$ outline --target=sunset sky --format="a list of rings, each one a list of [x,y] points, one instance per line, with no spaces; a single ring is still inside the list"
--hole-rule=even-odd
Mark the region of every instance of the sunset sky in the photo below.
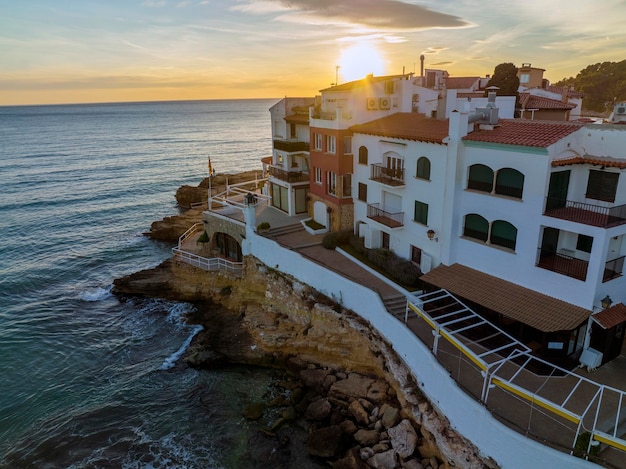
[[[425,54],[425,68],[446,69],[453,76],[482,76],[493,73],[495,66],[502,62],[527,63],[546,69],[544,76],[553,82],[577,74],[584,66],[605,61],[617,62],[626,59],[626,0],[538,0],[491,2],[474,0],[77,0],[0,0],[0,105],[194,99],[254,98],[314,95],[337,80],[344,82],[363,77],[368,71],[377,75],[419,71],[419,54]]]

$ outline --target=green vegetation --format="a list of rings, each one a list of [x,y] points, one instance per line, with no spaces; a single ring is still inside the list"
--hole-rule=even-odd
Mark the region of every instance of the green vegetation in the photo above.
[[[270,229],[271,226],[269,222],[261,222],[257,227],[257,231],[260,230],[266,230]]]
[[[519,80],[517,74],[519,69],[512,63],[503,63],[496,66],[493,74],[485,87],[495,86],[499,88],[497,92],[497,96],[518,96]]]
[[[584,92],[585,96],[583,100],[583,109],[607,114],[611,112],[614,100],[621,101],[626,100],[626,59],[619,62],[603,62],[588,66],[580,71],[575,77],[565,78],[553,84],[555,86],[573,86],[576,91]]]
[[[311,220],[304,221],[306,225],[313,230],[318,230],[323,229],[326,227],[325,226],[311,219]]]
[[[339,245],[347,244],[351,236],[353,235],[351,230],[345,230],[332,232],[327,233],[322,240],[322,246],[327,249],[331,250],[335,249]]]
[[[585,432],[578,435],[575,446],[573,454],[580,458],[585,458],[591,437],[591,432]],[[589,456],[597,456],[600,451],[600,445],[593,445],[590,447]]]
[[[198,243],[206,243],[210,241],[210,239],[206,231],[205,231],[198,237],[197,242]]]

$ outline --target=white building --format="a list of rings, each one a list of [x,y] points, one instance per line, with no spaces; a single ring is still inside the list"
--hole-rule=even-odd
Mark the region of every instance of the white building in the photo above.
[[[604,330],[591,335],[591,347],[603,347],[604,362],[617,355],[624,339],[624,307],[603,308],[602,300],[610,299],[614,305],[626,301],[626,280],[622,275],[626,244],[626,181],[620,176],[626,168],[626,128],[618,125],[586,125],[578,123],[497,119],[497,111],[487,106],[479,115],[453,111],[449,120],[427,119],[423,116],[401,113],[352,127],[354,151],[368,156],[354,162],[355,203],[354,208],[355,231],[363,237],[367,248],[384,247],[421,265],[426,283],[446,289],[467,301],[479,312],[528,343],[544,356],[557,360],[575,359],[584,346],[589,346],[588,319],[595,312],[593,325]]]

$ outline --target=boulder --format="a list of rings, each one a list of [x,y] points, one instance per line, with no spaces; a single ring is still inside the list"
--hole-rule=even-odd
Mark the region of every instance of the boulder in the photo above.
[[[314,390],[319,393],[324,393],[324,381],[327,375],[328,375],[328,371],[319,369],[308,369],[300,371],[300,378],[304,385]]]
[[[357,423],[365,426],[369,425],[369,415],[358,400],[354,400],[349,406],[348,409],[349,413],[353,416]]]
[[[331,396],[340,398],[347,396],[357,398],[367,398],[369,388],[375,380],[355,373],[350,373],[347,378],[343,380],[339,380],[330,387],[329,394]]]
[[[398,467],[397,462],[397,456],[395,450],[392,449],[385,452],[376,454],[367,460],[367,464],[371,467],[375,469],[394,469]]]
[[[361,459],[359,453],[360,447],[355,447],[350,450],[345,454],[343,458],[336,461],[331,464],[332,469],[368,469],[368,467]]]
[[[405,419],[400,422],[397,426],[388,429],[388,433],[391,441],[392,448],[399,454],[402,459],[407,458],[413,454],[416,448],[418,441],[418,437],[416,432],[409,420]]]
[[[242,412],[243,417],[249,420],[256,420],[261,418],[266,408],[266,404],[262,402],[258,402],[247,405]]]
[[[379,434],[377,431],[373,430],[359,429],[353,436],[356,441],[362,446],[372,446],[378,443],[379,439]]]
[[[307,448],[310,455],[325,458],[331,458],[336,456],[339,451],[341,442],[341,430],[339,426],[335,425],[334,426],[326,427],[311,432],[307,441]]]
[[[328,399],[322,398],[324,399],[319,399],[311,403],[307,408],[303,416],[308,420],[317,421],[321,421],[327,418],[331,414],[332,407]]]
[[[381,418],[381,422],[383,426],[387,429],[395,426],[399,423],[400,419],[400,415],[399,410],[391,406],[387,406]]]

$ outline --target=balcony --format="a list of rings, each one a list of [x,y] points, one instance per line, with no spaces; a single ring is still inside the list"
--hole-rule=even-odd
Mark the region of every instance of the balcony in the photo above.
[[[278,150],[291,153],[296,152],[309,152],[309,143],[300,141],[292,140],[273,140],[273,148]]]
[[[405,185],[405,172],[404,168],[391,168],[384,166],[381,164],[371,164],[371,175],[370,179],[387,185],[396,187]]]
[[[276,178],[282,181],[290,183],[309,182],[309,174],[305,172],[301,171],[287,171],[282,169],[275,166],[270,166],[270,177]]]
[[[404,212],[392,213],[386,211],[378,207],[381,204],[368,204],[367,209],[367,217],[390,228],[397,228],[403,226]]]
[[[614,279],[622,276],[623,269],[625,256],[623,256],[606,262],[603,277],[603,283]]]
[[[613,207],[603,207],[595,205],[553,198],[546,198],[546,207],[544,215],[588,225],[605,228],[621,225],[626,223],[626,205],[622,205]]]
[[[585,281],[587,276],[588,262],[574,257],[552,251],[547,251],[540,248],[539,251],[539,260],[536,266],[548,270],[580,280]]]

